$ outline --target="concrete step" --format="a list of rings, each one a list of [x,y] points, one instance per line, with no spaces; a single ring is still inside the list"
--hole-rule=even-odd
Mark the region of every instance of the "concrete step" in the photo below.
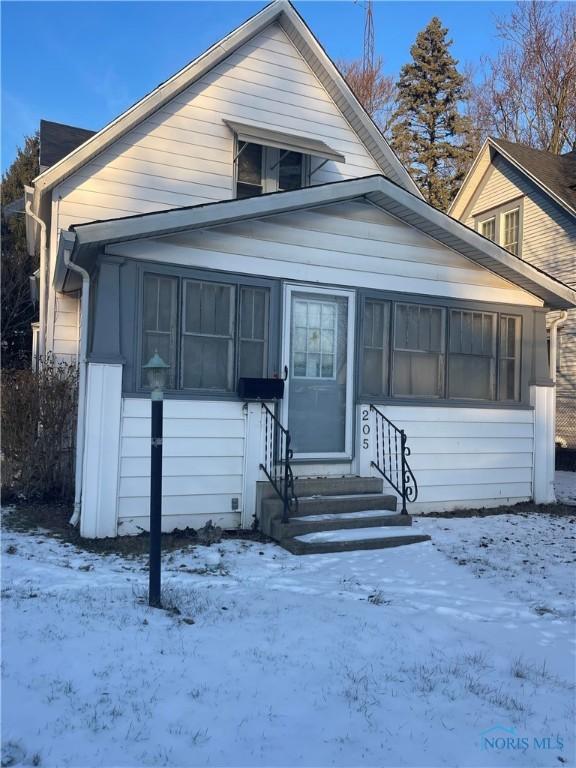
[[[367,478],[352,476],[342,476],[344,477],[324,478],[295,478],[295,492],[298,497],[321,496],[351,495],[366,494],[381,494],[383,489],[383,480],[380,478]]]
[[[378,528],[350,530],[343,529],[312,533],[285,539],[280,542],[281,546],[295,555],[332,553],[389,548],[429,541],[430,537],[426,535],[413,535],[400,530],[394,531]]]
[[[357,512],[349,512],[338,514],[313,515],[290,518],[289,523],[283,524],[280,519],[275,519],[272,523],[272,537],[281,542],[285,539],[310,533],[340,530],[350,530],[377,527],[410,527],[413,519],[408,515],[397,514],[390,511],[363,511]]]
[[[382,493],[383,489],[383,478],[372,477],[342,476],[340,477],[294,478],[295,492],[298,497],[303,497],[321,495],[348,495]],[[268,481],[259,483],[260,489],[260,499],[274,498],[276,494]]]
[[[373,493],[370,494],[298,497],[298,509],[292,512],[292,516],[299,517],[314,515],[357,512],[374,510],[381,511],[395,511],[397,506],[397,500],[396,496]],[[278,517],[282,515],[282,501],[276,497],[275,499],[265,499],[262,503],[263,516]]]

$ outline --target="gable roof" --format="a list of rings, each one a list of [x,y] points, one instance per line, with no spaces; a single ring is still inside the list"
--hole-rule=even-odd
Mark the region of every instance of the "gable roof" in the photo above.
[[[63,289],[68,275],[63,252],[68,252],[72,260],[87,267],[108,244],[148,238],[156,238],[186,230],[218,225],[331,203],[363,198],[382,208],[389,213],[512,283],[540,298],[550,307],[559,308],[576,306],[576,291],[572,289],[494,243],[383,176],[376,175],[282,192],[276,192],[245,199],[237,199],[76,225],[61,234],[54,279],[57,290]]]
[[[483,167],[490,167],[494,153],[499,154],[509,162],[570,214],[576,217],[576,150],[562,155],[556,155],[550,152],[532,148],[526,145],[489,137],[485,142],[468,172],[461,187],[447,212],[454,217],[462,216],[474,191],[468,188],[475,172]]]
[[[557,155],[547,151],[537,150],[526,145],[512,142],[502,139],[490,139],[504,156],[512,160],[516,166],[532,177],[541,188],[550,193],[564,203],[576,216],[576,150],[562,155]]]
[[[46,120],[40,120],[39,148],[40,146],[39,161],[40,168],[44,170],[54,165],[94,135],[95,131],[85,129]]]
[[[35,192],[34,209],[39,210],[41,196],[103,151],[114,142],[159,109],[230,55],[242,45],[273,23],[279,24],[314,72],[351,126],[356,132],[385,174],[416,195],[421,196],[417,186],[392,150],[385,138],[354,95],[335,65],[299,14],[288,0],[275,0],[267,6],[151,92],[53,166],[38,176],[34,181]]]

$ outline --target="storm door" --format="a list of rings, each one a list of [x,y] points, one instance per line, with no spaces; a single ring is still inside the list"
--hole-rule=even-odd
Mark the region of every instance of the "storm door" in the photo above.
[[[285,288],[285,306],[283,356],[288,372],[283,409],[284,422],[290,431],[295,457],[314,460],[331,459],[347,459],[352,457],[352,391],[354,294],[347,291],[291,286]]]

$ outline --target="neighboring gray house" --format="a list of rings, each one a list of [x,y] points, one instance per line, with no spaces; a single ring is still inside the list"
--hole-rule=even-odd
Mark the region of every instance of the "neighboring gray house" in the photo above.
[[[319,503],[314,495],[326,491],[333,497],[323,505],[346,516],[330,519],[331,528],[382,524],[368,513],[394,504],[382,495],[381,469],[403,490],[396,463],[402,440],[387,420],[406,431],[419,492],[408,509],[421,511],[553,500],[553,388],[548,372],[545,313],[576,306],[576,292],[425,202],[404,168],[291,3],[276,0],[35,179],[29,194],[30,244],[45,231],[46,249],[42,249],[39,350],[80,361],[76,505],[83,536],[112,536],[146,529],[149,520],[150,390],[142,367],[157,349],[170,367],[165,403],[163,527],[168,530],[212,522],[228,528],[249,527],[262,518],[271,475],[285,492],[285,435],[278,423],[291,432],[292,462],[302,515]],[[284,398],[279,402],[256,402],[238,391],[239,378],[266,379],[270,387],[286,376]],[[314,515],[293,525],[305,532],[320,524]]]
[[[448,213],[507,249],[511,252],[568,285],[576,288],[576,150],[559,156],[505,140],[489,138],[483,146]],[[557,412],[556,435],[560,444],[576,449],[576,310],[571,309],[565,321],[558,323],[557,386]],[[559,313],[549,313],[548,326],[559,317]]]

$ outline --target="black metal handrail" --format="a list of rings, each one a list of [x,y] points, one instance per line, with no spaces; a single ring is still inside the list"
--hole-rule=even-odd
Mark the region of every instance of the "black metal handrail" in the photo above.
[[[264,463],[260,465],[260,469],[264,472],[281,501],[283,505],[282,514],[282,522],[287,523],[291,513],[296,512],[298,507],[298,500],[295,493],[293,472],[290,464],[293,454],[290,444],[291,440],[289,431],[284,427],[274,413],[263,402],[262,407],[265,418],[265,440]]]
[[[402,514],[407,514],[406,501],[414,502],[418,495],[418,488],[416,480],[407,460],[410,455],[410,449],[407,445],[406,433],[389,420],[377,407],[371,404],[369,409],[376,414],[375,432],[376,436],[376,460],[370,463],[402,497]]]

